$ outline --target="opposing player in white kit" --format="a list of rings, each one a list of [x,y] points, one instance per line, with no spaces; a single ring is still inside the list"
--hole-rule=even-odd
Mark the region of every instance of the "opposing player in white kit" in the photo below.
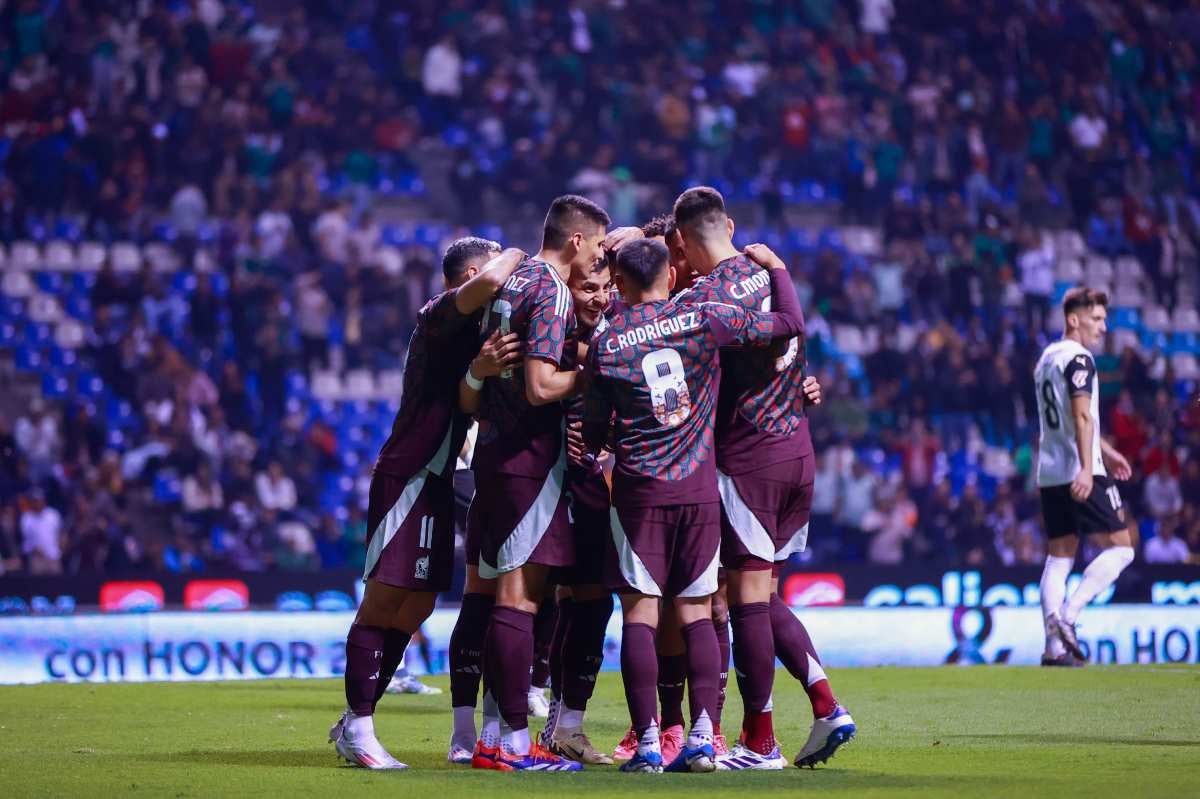
[[[1113,583],[1135,556],[1120,493],[1112,478],[1128,480],[1132,474],[1129,462],[1100,436],[1099,389],[1095,363],[1089,349],[1098,345],[1106,333],[1107,297],[1104,293],[1080,286],[1067,292],[1063,304],[1065,323],[1063,338],[1047,347],[1036,364],[1034,376],[1041,430],[1037,474],[1049,548],[1041,581],[1041,600],[1045,624],[1046,647],[1041,664],[1045,666],[1083,666],[1087,656],[1077,639],[1075,622],[1086,604]],[[1070,597],[1066,598],[1066,583],[1073,564],[1081,535],[1085,535],[1101,551],[1085,569],[1082,579]]]

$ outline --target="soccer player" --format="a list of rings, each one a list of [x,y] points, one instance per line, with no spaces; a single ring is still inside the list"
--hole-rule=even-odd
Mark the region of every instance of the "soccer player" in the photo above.
[[[449,589],[453,562],[453,468],[467,431],[467,417],[458,411],[453,399],[461,373],[478,350],[478,313],[511,276],[525,254],[518,250],[501,251],[498,244],[484,239],[464,238],[451,243],[441,264],[447,288],[420,310],[406,359],[402,400],[390,435],[378,455],[369,493],[367,549],[364,572],[366,591],[346,640],[345,694],[348,708],[329,732],[338,754],[351,763],[371,769],[399,769],[407,767],[385,750],[373,731],[373,711],[398,667],[411,636],[432,612],[438,592]]]
[[[803,339],[797,336],[766,350],[742,350],[726,358],[716,430],[716,454],[722,513],[722,562],[726,571],[733,636],[733,656],[745,711],[740,745],[719,763],[727,769],[779,769],[786,765],[774,737],[771,697],[777,654],[804,683],[815,717],[809,739],[794,760],[798,767],[825,761],[857,731],[850,714],[836,702],[806,630],[778,595],[777,564],[805,547],[815,470],[813,449],[805,412]],[[686,302],[725,302],[746,309],[769,309],[780,297],[763,275],[760,264],[783,270],[783,263],[766,247],[757,247],[743,255],[732,243],[734,228],[719,191],[703,186],[686,190],[675,202],[674,215],[686,261],[699,276],[680,300]]]
[[[1100,436],[1099,389],[1094,359],[1089,351],[1105,337],[1108,299],[1105,293],[1080,286],[1066,292],[1063,303],[1065,326],[1063,338],[1047,346],[1033,371],[1040,426],[1037,475],[1049,548],[1041,580],[1041,601],[1045,623],[1044,666],[1072,666],[1084,664],[1086,656],[1074,629],[1080,612],[1095,596],[1114,583],[1122,571],[1134,560],[1134,550],[1120,494],[1109,473],[1121,481],[1131,477],[1130,463]],[[1082,579],[1070,597],[1066,598],[1066,583],[1082,534],[1100,551],[1085,570]]]
[[[646,239],[625,244],[617,253],[617,268],[628,307],[613,317],[588,348],[589,381],[583,432],[586,445],[594,451],[610,442],[610,420],[615,461],[611,523],[615,548],[609,552],[610,586],[620,591],[624,614],[622,670],[630,716],[639,738],[637,754],[621,768],[625,771],[662,772],[655,690],[658,668],[654,645],[661,597],[675,605],[687,651],[691,726],[685,746],[666,771],[714,771],[712,716],[716,712],[718,665],[716,633],[711,621],[711,595],[715,592],[720,540],[720,515],[712,446],[721,363],[721,345],[767,345],[774,339],[795,336],[801,329],[798,300],[786,272],[772,270],[769,280],[778,290],[780,312],[768,315],[720,303],[681,304],[668,297],[674,274],[666,245]]]
[[[565,492],[566,455],[562,401],[576,392],[579,372],[571,366],[566,345],[576,323],[568,282],[573,271],[592,270],[604,256],[603,243],[609,219],[604,210],[588,199],[570,194],[556,199],[546,214],[541,251],[516,270],[484,312],[482,331],[517,332],[523,345],[523,366],[484,383],[479,410],[479,433],[473,462],[477,492],[467,521],[478,541],[478,575],[496,579],[496,598],[483,643],[485,691],[494,697],[501,720],[497,743],[486,723],[472,766],[502,770],[579,770],[580,764],[563,759],[529,739],[527,701],[533,655],[533,622],[550,568],[574,565],[574,553]],[[468,374],[463,379],[478,391],[480,384]]]

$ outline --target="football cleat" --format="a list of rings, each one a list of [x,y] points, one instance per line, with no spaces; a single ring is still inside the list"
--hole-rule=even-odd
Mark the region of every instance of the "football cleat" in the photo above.
[[[1076,633],[1076,624],[1068,623],[1057,614],[1051,614],[1048,620],[1057,631],[1063,644],[1069,653],[1080,660],[1086,660],[1086,655],[1081,646]]]
[[[713,738],[713,746],[714,754],[718,757],[728,755],[730,752],[725,736],[717,731]]]
[[[673,760],[663,769],[667,772],[678,773],[684,772],[705,773],[714,771],[716,767],[714,750],[712,744],[705,744],[698,746],[684,746]]]
[[[331,739],[339,756],[352,765],[373,770],[395,770],[408,769],[407,765],[399,761],[388,753],[372,732],[360,735],[356,737],[352,736],[345,714],[334,726],[330,732]]]
[[[664,769],[662,754],[655,752],[649,752],[642,754],[635,751],[631,759],[621,765],[619,770],[626,773],[662,773]]]
[[[740,770],[782,770],[787,764],[787,760],[782,755],[777,745],[768,755],[762,755],[738,743],[727,755],[717,758],[716,763],[717,770],[735,771]]]
[[[458,765],[472,765],[474,754],[473,749],[469,749],[452,740],[447,755],[447,762]]]
[[[794,762],[797,767],[814,767],[818,763],[825,763],[842,746],[848,743],[856,734],[856,727],[851,716],[844,707],[837,705],[832,713],[825,717],[814,720],[811,733],[803,749],[796,755]]]
[[[475,769],[506,771],[510,771],[513,769],[502,766],[500,762],[500,747],[492,747],[485,744],[481,740],[476,742],[470,762],[471,767]]]
[[[540,744],[534,743],[529,754],[519,755],[500,752],[497,759],[500,770],[511,771],[554,772],[574,772],[581,771],[583,767],[580,763],[561,757],[545,749]]]
[[[614,760],[620,761],[629,760],[636,754],[638,743],[638,736],[632,725],[615,749],[613,755]]]
[[[1044,654],[1041,659],[1041,666],[1046,667],[1057,667],[1080,668],[1086,666],[1086,661],[1077,658],[1068,652],[1065,652],[1057,657]]]
[[[673,762],[678,755],[683,745],[685,735],[682,725],[672,725],[661,732],[660,739],[660,744],[662,759],[665,763]]]
[[[614,761],[612,757],[595,749],[591,741],[581,728],[567,728],[559,727],[554,732],[550,747],[550,751],[563,757],[588,765],[612,765]]]
[[[545,696],[544,689],[536,687],[530,687],[528,694],[528,711],[529,715],[539,718],[548,718],[550,709],[549,703]]]
[[[410,674],[402,676],[395,676],[389,683],[386,689],[387,694],[439,695],[443,693],[442,689],[424,684],[418,679]]]

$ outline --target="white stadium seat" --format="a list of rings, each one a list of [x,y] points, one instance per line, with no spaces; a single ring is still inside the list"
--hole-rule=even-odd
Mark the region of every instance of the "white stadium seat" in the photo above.
[[[338,400],[343,396],[344,392],[341,378],[338,373],[331,371],[318,371],[313,374],[311,384],[312,395],[319,400]]]
[[[1171,328],[1171,322],[1169,314],[1164,308],[1157,306],[1152,306],[1144,309],[1143,319],[1143,323],[1146,328],[1155,332],[1168,332]]]
[[[1100,284],[1105,284],[1111,282],[1114,276],[1114,271],[1112,263],[1109,259],[1101,256],[1092,255],[1087,258],[1085,265],[1085,277],[1088,284],[1094,286]]]
[[[1176,379],[1187,380],[1192,380],[1200,378],[1200,365],[1198,365],[1196,357],[1188,353],[1177,353],[1170,359]]]
[[[1131,283],[1135,283],[1141,281],[1143,277],[1143,272],[1141,263],[1136,257],[1128,256],[1122,256],[1117,259],[1114,266],[1117,278],[1119,282],[1124,281]]]
[[[42,259],[40,251],[36,243],[29,241],[19,241],[13,243],[9,255],[8,266],[15,269],[26,270],[34,270],[40,268]]]
[[[389,401],[398,402],[403,392],[403,370],[384,370],[379,373],[378,378],[378,391],[380,398]]]
[[[141,270],[141,254],[137,246],[131,242],[116,242],[110,248],[109,253],[114,271],[120,272],[129,272]]]
[[[5,296],[19,298],[25,298],[31,296],[36,290],[32,279],[27,272],[8,270],[3,273],[3,278],[0,282],[0,292]]]
[[[107,253],[105,246],[97,242],[82,242],[79,247],[77,261],[80,270],[90,272],[99,271],[106,259]]]
[[[179,259],[174,250],[161,242],[152,242],[144,246],[142,250],[143,260],[150,265],[153,270],[158,273],[174,272],[178,269]]]
[[[78,320],[67,318],[57,324],[54,335],[56,344],[61,348],[73,350],[82,347],[85,341],[85,328]]]
[[[345,397],[349,399],[370,399],[375,396],[376,388],[374,375],[369,370],[358,369],[347,372],[345,379]]]
[[[1175,332],[1184,333],[1189,333],[1200,332],[1200,313],[1194,308],[1181,307],[1176,309],[1172,318],[1172,327]]]
[[[1055,234],[1055,251],[1062,257],[1078,257],[1083,256],[1086,252],[1086,246],[1082,237],[1078,231],[1074,230],[1063,230]]]
[[[57,323],[63,316],[62,310],[57,299],[51,295],[36,292],[30,296],[28,304],[28,313],[31,320],[40,323]]]
[[[68,242],[57,240],[46,245],[44,256],[46,269],[56,271],[73,271],[76,267],[77,257],[73,246]]]
[[[1069,282],[1073,284],[1078,284],[1083,282],[1084,274],[1081,262],[1077,258],[1071,257],[1065,257],[1059,259],[1056,264],[1056,279],[1061,282]]]

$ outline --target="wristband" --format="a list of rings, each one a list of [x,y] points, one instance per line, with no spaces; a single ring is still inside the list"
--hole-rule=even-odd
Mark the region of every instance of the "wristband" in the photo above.
[[[484,381],[474,377],[469,368],[463,377],[468,387],[477,392],[482,390],[484,386]]]

